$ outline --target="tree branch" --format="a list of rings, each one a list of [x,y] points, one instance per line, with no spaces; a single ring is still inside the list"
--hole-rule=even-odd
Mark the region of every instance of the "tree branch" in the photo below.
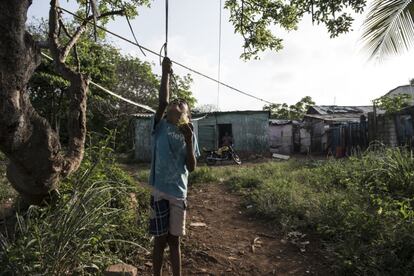
[[[77,29],[74,34],[73,36],[68,35],[70,38],[70,40],[63,49],[63,60],[64,62],[69,54],[69,53],[72,48],[76,43],[87,28],[87,24],[92,20],[95,18],[92,16],[88,16]],[[116,15],[122,15],[124,14],[124,10],[113,10],[115,11],[111,11],[104,13],[97,17],[97,21],[105,17]]]
[[[59,27],[59,12],[60,10],[58,0],[51,0],[49,18],[49,36],[50,50],[54,59],[55,71],[65,79],[69,81],[70,85],[67,91],[70,101],[68,119],[68,134],[69,136],[68,149],[64,157],[62,167],[61,176],[65,177],[78,168],[83,157],[84,151],[84,145],[86,134],[86,98],[88,87],[88,79],[80,73],[72,70],[65,63],[65,59],[62,48],[60,47],[58,35]],[[74,46],[76,41],[72,42]]]

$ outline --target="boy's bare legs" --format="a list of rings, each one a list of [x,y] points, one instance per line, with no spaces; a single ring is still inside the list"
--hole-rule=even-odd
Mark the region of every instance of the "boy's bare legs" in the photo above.
[[[156,237],[154,239],[153,260],[153,264],[154,276],[161,276],[162,274],[163,259],[164,251],[166,247],[168,239],[168,234],[162,236]]]
[[[181,276],[181,260],[180,241],[180,237],[169,234],[168,237],[168,243],[170,251],[170,259],[172,267],[173,272],[173,276]]]

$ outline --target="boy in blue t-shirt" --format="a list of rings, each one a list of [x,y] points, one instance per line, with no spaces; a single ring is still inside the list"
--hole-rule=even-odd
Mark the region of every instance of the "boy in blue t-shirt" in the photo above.
[[[164,251],[167,243],[170,249],[170,257],[174,276],[181,276],[181,264],[180,237],[185,234],[186,203],[188,176],[196,167],[196,159],[199,155],[198,145],[194,135],[192,125],[188,122],[191,116],[189,106],[185,100],[178,99],[169,101],[169,81],[172,63],[166,56],[162,64],[162,74],[158,108],[154,117],[152,133],[152,161],[149,182],[153,189],[151,199],[150,234],[154,235],[153,263],[154,275],[161,275]]]

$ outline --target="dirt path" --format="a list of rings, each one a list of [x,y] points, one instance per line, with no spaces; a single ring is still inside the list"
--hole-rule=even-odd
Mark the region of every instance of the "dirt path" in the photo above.
[[[184,238],[182,247],[183,257],[183,275],[330,275],[329,271],[323,263],[323,258],[318,252],[318,245],[312,240],[304,252],[298,246],[286,241],[283,236],[277,233],[275,228],[251,217],[246,214],[247,209],[243,204],[242,197],[230,193],[223,184],[211,183],[190,188],[188,201],[189,205],[187,219],[187,234]],[[139,268],[141,275],[151,275],[151,266],[150,261]],[[164,274],[171,275],[166,273],[170,269],[167,263]]]

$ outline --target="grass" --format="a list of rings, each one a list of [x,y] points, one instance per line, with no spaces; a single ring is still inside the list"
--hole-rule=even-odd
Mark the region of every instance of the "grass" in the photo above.
[[[328,160],[324,162],[308,162],[291,160],[287,162],[270,162],[252,165],[213,167],[201,166],[190,175],[190,185],[212,182],[222,182],[232,191],[241,194],[255,215],[274,223],[275,228],[287,232],[297,231],[317,233],[321,239],[336,275],[413,275],[414,268],[414,155],[405,149],[380,149],[344,160]],[[139,187],[133,179],[117,165],[107,141],[89,147],[79,172],[62,182],[60,199],[49,205],[41,207],[31,207],[26,215],[17,215],[16,236],[0,236],[0,274],[15,273],[22,275],[42,274],[47,275],[77,274],[81,275],[98,274],[109,264],[116,262],[136,263],[146,255],[150,240],[146,230],[148,214],[148,192]],[[138,180],[146,182],[149,175],[148,168],[142,168],[138,173]],[[0,185],[8,185],[4,180],[4,167],[0,176]],[[138,203],[135,207],[130,194],[136,195]]]
[[[139,187],[133,179],[116,164],[112,148],[108,147],[109,139],[88,148],[80,169],[73,175],[60,184],[60,198],[48,205],[40,207],[31,206],[26,214],[16,214],[16,228],[13,235],[0,235],[0,275],[100,275],[107,265],[120,262],[136,264],[141,259],[147,255],[150,243],[146,228],[148,216],[148,210],[147,203],[149,199],[148,192]],[[136,195],[136,204],[130,194]]]
[[[230,190],[242,194],[256,216],[274,222],[276,227],[287,233],[294,230],[317,233],[322,240],[335,272],[341,275],[413,275],[414,268],[414,158],[411,152],[401,149],[384,149],[370,152],[344,160],[329,160],[325,162],[309,163],[292,160],[287,162],[272,162],[240,167],[216,167],[200,170],[194,179],[199,180],[221,178]]]

